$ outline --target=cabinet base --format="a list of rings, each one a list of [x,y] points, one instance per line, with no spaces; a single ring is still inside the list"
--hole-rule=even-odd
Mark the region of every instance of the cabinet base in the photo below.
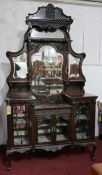
[[[72,150],[73,148],[74,150],[75,146],[80,146],[82,150],[86,150],[84,149],[89,145],[93,146],[92,147],[92,150],[90,152],[90,157],[93,162],[95,160],[95,156],[93,155],[95,155],[96,147],[96,143],[94,142],[89,142],[87,143],[78,143],[72,144],[56,145],[47,145],[41,146],[43,145],[37,145],[34,147],[24,147],[26,148],[22,147],[24,148],[21,147],[17,148],[13,148],[7,149],[6,155],[4,159],[6,160],[4,160],[7,171],[8,170],[12,169],[11,168],[11,160],[10,155],[16,152],[17,153],[23,154],[24,153],[32,153],[38,151],[36,150],[41,150],[55,152],[62,149],[66,147],[66,148],[70,146]]]

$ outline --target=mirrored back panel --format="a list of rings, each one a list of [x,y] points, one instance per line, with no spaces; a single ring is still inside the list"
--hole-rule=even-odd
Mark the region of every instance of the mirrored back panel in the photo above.
[[[80,58],[76,58],[74,57],[70,54],[68,56],[68,63],[69,61],[68,68],[68,75],[69,79],[74,78],[76,79],[79,78],[80,74],[79,73],[79,68]]]
[[[14,79],[21,78],[26,78],[27,76],[28,71],[27,66],[27,55],[25,52],[23,53],[22,54],[18,56],[12,57],[14,68],[13,77]]]
[[[63,55],[61,53],[57,53],[54,47],[48,45],[44,45],[46,46],[41,47],[38,53],[36,53],[32,54],[31,58],[32,66],[32,87],[33,91],[38,93],[41,94],[45,94],[47,95],[60,93],[61,92],[63,88],[62,71],[63,59]]]
[[[40,31],[42,32],[37,31],[35,28],[32,28],[30,31],[30,38],[34,39],[33,38],[35,39],[42,38],[42,39],[47,38],[64,38],[64,35],[62,31],[58,29],[58,30],[51,32]]]

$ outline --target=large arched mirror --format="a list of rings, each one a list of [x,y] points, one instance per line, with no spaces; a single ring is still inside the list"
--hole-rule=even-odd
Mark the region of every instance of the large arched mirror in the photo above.
[[[57,52],[54,47],[48,45],[44,45],[46,46],[41,47],[39,51],[39,52],[32,54],[31,58],[32,66],[32,90],[37,93],[42,94],[50,95],[53,94],[57,94],[61,92],[63,87],[62,72],[63,59],[63,55],[62,54]]]

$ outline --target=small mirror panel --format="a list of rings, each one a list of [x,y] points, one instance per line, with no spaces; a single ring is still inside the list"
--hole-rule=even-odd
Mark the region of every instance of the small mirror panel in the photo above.
[[[69,63],[68,68],[68,77],[71,78],[79,78],[79,66],[80,58],[76,58],[74,57],[70,54],[68,56]]]
[[[14,63],[14,70],[13,77],[14,79],[19,78],[26,78],[27,76],[27,70],[28,72],[27,67],[27,54],[26,53],[22,53],[22,54],[16,57],[14,57],[12,58]]]
[[[31,29],[30,33],[30,37],[33,38],[38,38],[36,39],[41,38],[64,38],[64,35],[62,31],[60,30],[59,29],[53,32],[46,32],[44,31],[40,32],[33,28],[34,29]]]
[[[32,89],[36,92],[40,94],[45,94],[47,95],[60,93],[61,92],[63,87],[62,74],[63,54],[57,53],[55,49],[51,46],[47,45],[41,48],[38,53],[33,54],[31,58],[32,66],[32,72],[33,76],[32,83]]]

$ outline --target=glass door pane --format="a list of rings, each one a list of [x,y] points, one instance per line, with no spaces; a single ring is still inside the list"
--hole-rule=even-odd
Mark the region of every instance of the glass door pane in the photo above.
[[[14,138],[14,145],[29,145],[30,143],[29,135],[30,127],[30,120],[28,116],[28,106],[24,105],[14,105],[13,108],[13,125],[14,131],[13,129],[14,134],[13,132]]]
[[[55,131],[56,137],[56,141],[68,141],[69,129],[69,118],[68,114],[63,114],[61,115],[57,115],[56,118],[56,127]]]
[[[80,107],[79,111],[77,111],[75,122],[76,124],[76,139],[78,140],[89,139],[90,138],[90,134],[89,130],[90,126],[89,128],[89,123],[88,116],[91,116],[89,115],[89,111],[87,107],[88,106],[84,106],[84,105]]]
[[[38,130],[38,143],[47,143],[51,142],[52,135],[51,122],[51,117],[46,115],[45,117],[45,115],[43,116],[40,115],[39,117],[37,114],[37,118]]]

